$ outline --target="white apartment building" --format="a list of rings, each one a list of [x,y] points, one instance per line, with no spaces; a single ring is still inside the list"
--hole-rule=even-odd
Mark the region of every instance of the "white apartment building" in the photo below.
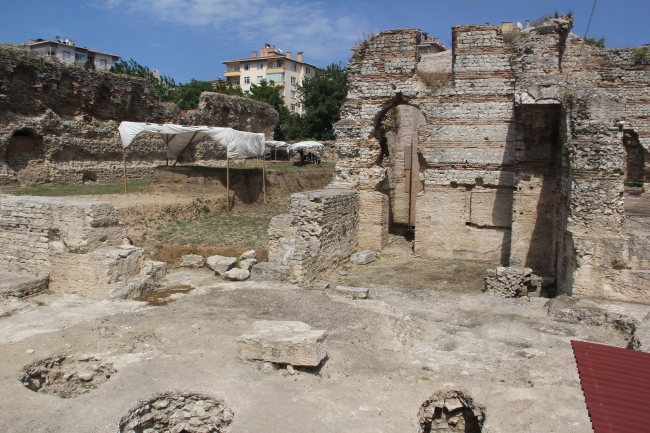
[[[73,64],[79,67],[84,67],[87,61],[96,69],[101,70],[107,70],[111,68],[113,64],[120,59],[120,55],[112,54],[83,47],[77,46],[75,41],[67,39],[63,40],[57,38],[53,41],[39,39],[27,41],[27,46],[31,51],[35,51],[46,57],[52,57],[64,63]]]
[[[303,52],[298,52],[295,60],[291,52],[285,52],[266,43],[265,47],[260,49],[259,55],[255,50],[250,57],[231,60],[227,60],[220,62],[226,65],[225,77],[228,82],[234,85],[239,85],[245,93],[249,93],[251,84],[257,84],[264,80],[284,87],[284,102],[291,112],[301,114],[303,110],[298,101],[297,88],[305,77],[313,76],[318,68],[313,65],[303,61]]]

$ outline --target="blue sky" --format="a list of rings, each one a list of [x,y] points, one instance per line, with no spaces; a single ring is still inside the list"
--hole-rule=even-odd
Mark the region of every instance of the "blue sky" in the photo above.
[[[268,42],[286,51],[304,51],[304,60],[322,67],[332,62],[347,62],[351,54],[350,48],[363,32],[409,27],[418,28],[450,44],[452,25],[532,20],[545,13],[573,11],[576,17],[573,33],[584,35],[593,3],[592,0],[557,1],[507,0],[474,0],[402,2],[394,0],[379,0],[314,2],[290,0],[89,0],[27,0],[19,1],[3,0],[0,9],[0,42],[23,42],[31,38],[53,39],[56,35],[74,40],[80,45],[121,55],[125,59],[132,58],[183,83],[192,78],[207,80],[223,76],[224,67],[219,61],[248,55]],[[650,12],[650,0],[601,0],[597,3],[588,36],[599,38],[604,36],[608,47],[636,46],[650,42],[648,19]]]

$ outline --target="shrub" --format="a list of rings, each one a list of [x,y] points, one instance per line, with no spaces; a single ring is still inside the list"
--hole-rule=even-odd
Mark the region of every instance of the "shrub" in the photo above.
[[[522,38],[522,34],[521,31],[509,31],[511,32],[507,32],[502,35],[504,43],[507,43],[512,44],[516,42]]]
[[[646,47],[640,47],[633,50],[634,53],[637,58],[643,60],[647,59],[650,57],[650,53]]]
[[[603,36],[601,39],[597,40],[594,38],[585,37],[584,42],[589,45],[601,48],[605,48],[605,39]]]

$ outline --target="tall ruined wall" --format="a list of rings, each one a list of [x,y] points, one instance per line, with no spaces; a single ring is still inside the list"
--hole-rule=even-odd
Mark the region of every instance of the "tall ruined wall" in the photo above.
[[[389,197],[392,222],[403,222],[405,201],[415,214],[415,253],[430,257],[494,260],[506,265],[531,267],[548,284],[556,283],[559,291],[578,295],[650,301],[650,284],[644,276],[649,268],[646,241],[624,233],[623,184],[626,166],[626,147],[639,156],[649,149],[650,62],[630,49],[608,50],[586,46],[581,38],[570,33],[572,17],[561,17],[506,40],[498,27],[483,24],[453,27],[453,66],[448,80],[434,64],[421,68],[415,47],[419,40],[418,30],[387,31],[365,42],[350,60],[349,89],[340,122],[335,126],[339,157],[334,184],[383,192]],[[390,117],[410,111],[426,118],[413,141],[403,127],[391,128]],[[400,150],[412,146],[415,176],[411,175],[410,196],[397,185],[395,173],[401,174],[405,159]]]
[[[117,128],[122,120],[130,121],[231,127],[240,130],[264,133],[270,138],[278,119],[278,113],[270,106],[245,98],[213,93],[202,93],[198,108],[183,115],[175,104],[159,103],[151,85],[143,79],[114,74],[106,71],[89,71],[49,60],[35,53],[12,47],[0,47],[0,183],[82,182],[87,181],[109,182],[119,180],[122,174],[122,152]],[[153,168],[166,162],[164,146],[159,139],[143,135],[135,140],[127,152],[127,170],[131,179],[151,177]],[[205,139],[191,146],[183,155],[183,161],[211,165],[224,158],[225,151],[214,146],[209,140]]]

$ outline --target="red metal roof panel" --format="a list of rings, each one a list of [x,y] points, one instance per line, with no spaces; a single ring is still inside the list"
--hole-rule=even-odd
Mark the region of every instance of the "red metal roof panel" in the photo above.
[[[650,354],[598,344],[578,341],[571,341],[586,404],[595,433],[614,432],[619,433],[650,432]]]

